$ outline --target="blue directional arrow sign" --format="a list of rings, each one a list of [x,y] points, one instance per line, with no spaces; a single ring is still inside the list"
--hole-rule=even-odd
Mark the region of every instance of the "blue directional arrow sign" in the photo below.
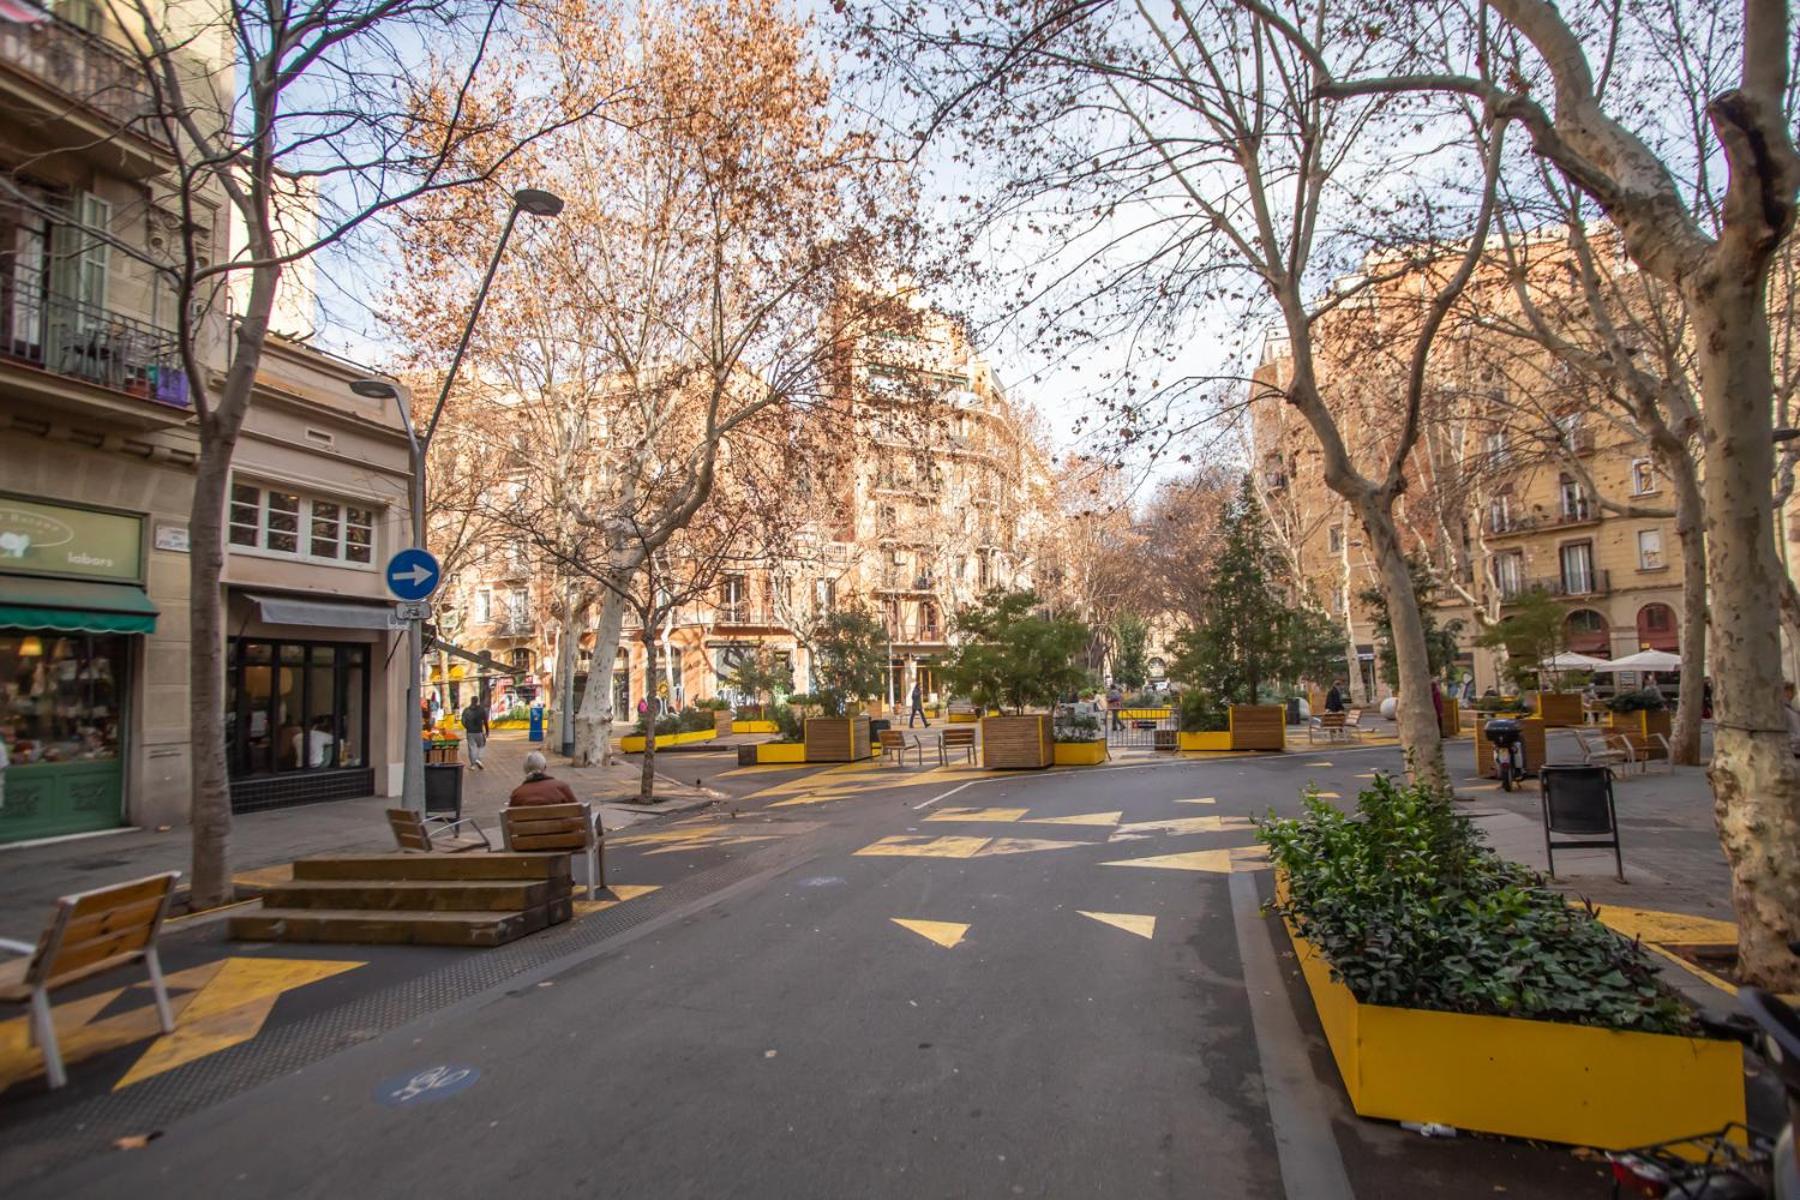
[[[417,601],[427,599],[440,582],[441,568],[437,559],[424,549],[414,547],[399,551],[387,563],[385,575],[388,588],[395,597],[403,601]]]

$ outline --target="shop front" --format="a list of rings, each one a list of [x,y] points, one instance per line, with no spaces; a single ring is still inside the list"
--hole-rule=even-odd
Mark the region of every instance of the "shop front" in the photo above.
[[[0,494],[0,737],[5,739],[8,765],[0,777],[0,843],[95,832],[123,825],[134,683],[145,635],[154,634],[158,612],[144,588],[143,517],[137,514],[81,508]]]

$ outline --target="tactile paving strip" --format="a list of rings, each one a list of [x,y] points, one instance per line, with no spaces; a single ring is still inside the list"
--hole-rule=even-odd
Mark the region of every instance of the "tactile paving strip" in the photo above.
[[[22,1182],[95,1152],[119,1136],[162,1130],[182,1117],[382,1034],[398,1026],[613,937],[756,874],[809,856],[808,839],[791,838],[722,863],[650,894],[495,949],[474,952],[452,964],[269,1030],[256,1038],[124,1090],[61,1106],[54,1095],[30,1102],[18,1122],[0,1121],[0,1174]],[[35,1117],[28,1111],[40,1105],[56,1107]]]

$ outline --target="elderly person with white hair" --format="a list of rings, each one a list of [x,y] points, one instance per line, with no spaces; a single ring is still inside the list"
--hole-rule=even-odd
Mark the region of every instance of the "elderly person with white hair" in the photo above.
[[[524,760],[525,780],[510,793],[509,806],[520,806],[577,803],[578,799],[567,783],[552,778],[547,772],[547,760],[544,754],[535,750],[528,753]]]

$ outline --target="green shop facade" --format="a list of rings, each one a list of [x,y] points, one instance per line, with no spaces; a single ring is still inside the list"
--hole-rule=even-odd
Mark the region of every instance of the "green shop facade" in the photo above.
[[[5,766],[0,772],[0,844],[95,832],[123,825],[135,686],[146,638],[155,633],[159,614],[146,589],[146,518],[140,513],[55,503],[0,493],[0,742],[4,742]]]

